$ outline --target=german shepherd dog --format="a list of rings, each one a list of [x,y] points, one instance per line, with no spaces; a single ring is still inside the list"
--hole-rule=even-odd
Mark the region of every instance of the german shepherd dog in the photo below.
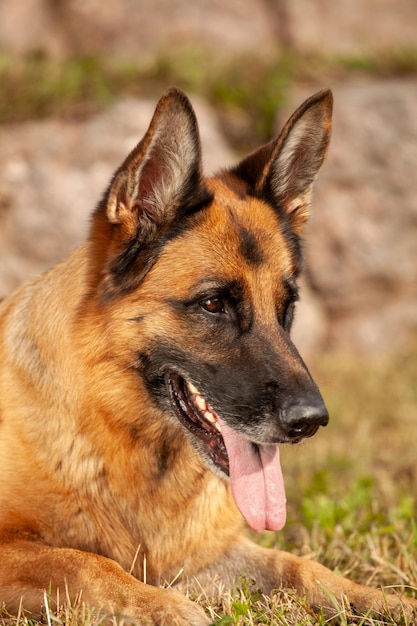
[[[412,615],[417,603],[355,584],[308,560],[257,546],[244,536],[245,522],[254,529],[281,530],[286,518],[285,494],[277,444],[298,442],[328,423],[328,414],[318,389],[290,338],[301,260],[300,236],[308,215],[312,185],[325,156],[331,128],[332,94],[327,89],[313,96],[296,110],[278,137],[229,170],[210,178],[203,178],[198,125],[192,108],[184,93],[171,88],[160,100],[146,135],[118,169],[92,217],[89,240],[51,271],[16,290],[0,306],[0,600],[10,613],[23,608],[37,615],[47,595],[81,599],[98,610],[128,616],[140,623],[201,626],[210,622],[203,609],[174,588],[163,588],[162,582],[182,579],[209,588],[215,579],[232,586],[244,575],[266,593],[281,587],[295,588],[312,606],[332,610],[327,589],[342,603],[347,598],[354,612],[395,610]]]

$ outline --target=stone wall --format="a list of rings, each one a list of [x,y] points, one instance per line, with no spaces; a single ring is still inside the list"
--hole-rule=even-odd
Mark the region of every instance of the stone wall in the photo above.
[[[320,50],[331,53],[352,53],[383,50],[395,46],[416,46],[417,3],[412,0],[291,0],[192,0],[91,0],[0,0],[0,50],[11,50],[19,53],[40,50],[59,56],[77,53],[107,53],[128,56],[147,55],[163,49],[168,49],[184,43],[201,44],[216,48],[220,46],[223,53],[252,52],[259,55],[277,44],[285,44],[305,52]]]

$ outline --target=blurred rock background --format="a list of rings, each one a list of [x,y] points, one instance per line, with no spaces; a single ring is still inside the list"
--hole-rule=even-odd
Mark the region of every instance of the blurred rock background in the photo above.
[[[388,354],[414,342],[417,335],[417,3],[413,0],[236,0],[225,3],[218,0],[51,0],[0,0],[0,298],[20,283],[59,260],[85,237],[90,213],[116,167],[145,131],[156,101],[167,86],[176,85],[186,90],[194,103],[200,123],[207,172],[228,164],[272,136],[302,99],[326,85],[333,89],[335,98],[334,131],[330,152],[316,187],[314,209],[306,244],[307,267],[295,331],[296,343],[307,358],[329,350],[372,355]]]

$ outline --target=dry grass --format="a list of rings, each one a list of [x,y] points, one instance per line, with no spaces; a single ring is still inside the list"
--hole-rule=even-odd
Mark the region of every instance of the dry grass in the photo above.
[[[417,595],[417,524],[415,518],[417,495],[416,425],[417,421],[417,346],[391,359],[375,362],[334,355],[323,358],[313,369],[330,409],[332,423],[313,439],[299,446],[283,449],[282,455],[289,507],[289,518],[286,528],[279,534],[265,533],[255,538],[263,544],[289,550],[316,559],[333,569],[359,582]],[[297,598],[291,591],[283,590],[271,598],[265,598],[243,580],[238,590],[219,592],[218,601],[209,603],[203,596],[197,599],[218,626],[267,624],[284,626],[323,625],[328,623],[323,616],[311,614],[302,598]],[[79,602],[73,609],[64,600],[61,612],[44,611],[41,622],[50,626],[63,623],[95,626],[102,621]],[[341,626],[355,623],[365,626],[412,626],[411,622],[359,615],[353,622],[343,607],[334,607]],[[21,617],[0,619],[0,626],[36,626],[40,621]]]

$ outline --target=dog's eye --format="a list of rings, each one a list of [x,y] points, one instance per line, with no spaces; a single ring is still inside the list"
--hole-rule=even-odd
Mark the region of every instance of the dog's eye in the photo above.
[[[295,309],[296,299],[297,298],[293,298],[288,301],[284,314],[283,325],[283,327],[289,332],[290,330],[293,322]]]
[[[225,304],[223,299],[214,297],[212,298],[208,298],[200,303],[200,306],[206,311],[213,314],[224,313],[225,311]]]

